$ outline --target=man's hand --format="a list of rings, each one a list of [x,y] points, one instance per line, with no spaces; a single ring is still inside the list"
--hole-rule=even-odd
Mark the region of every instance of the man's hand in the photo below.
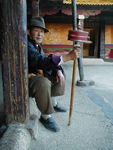
[[[71,60],[74,60],[80,57],[80,47],[74,47],[74,49],[67,54],[63,56],[62,57],[64,62]]]
[[[63,74],[61,70],[58,70],[57,75],[57,82],[61,82],[60,83],[61,86],[65,84],[65,79]]]
[[[70,59],[71,60],[73,60],[80,57],[80,48],[74,47],[74,49],[69,53]]]

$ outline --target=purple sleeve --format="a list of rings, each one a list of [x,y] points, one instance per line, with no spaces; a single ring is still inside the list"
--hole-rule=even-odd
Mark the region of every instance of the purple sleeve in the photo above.
[[[61,56],[52,56],[52,60],[57,66],[59,64],[61,60]]]
[[[62,68],[59,64],[61,60],[61,56],[52,56],[52,61],[57,65],[56,68],[56,73],[58,70],[62,70]]]

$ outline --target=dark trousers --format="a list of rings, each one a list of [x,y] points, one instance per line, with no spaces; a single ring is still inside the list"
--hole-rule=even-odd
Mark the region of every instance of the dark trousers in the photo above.
[[[59,96],[64,95],[65,85],[61,86],[60,83],[56,82],[56,80],[53,80],[53,78],[41,76],[39,73],[38,75],[30,77],[29,80],[29,95],[30,97],[34,97],[36,101],[38,107],[41,113],[46,114],[50,114],[54,112],[54,109],[52,103],[51,96]]]

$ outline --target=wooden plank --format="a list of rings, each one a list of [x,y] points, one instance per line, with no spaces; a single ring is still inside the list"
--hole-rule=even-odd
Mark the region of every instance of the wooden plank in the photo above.
[[[103,22],[101,22],[100,35],[100,48],[99,57],[101,58],[105,58],[105,51],[104,47],[105,41],[105,23]]]
[[[111,44],[113,44],[113,25],[111,25]]]
[[[105,25],[105,44],[111,44],[111,25]]]
[[[41,0],[32,0],[32,16],[39,16],[39,1]]]
[[[72,41],[68,40],[68,30],[72,30],[72,24],[65,23],[67,24],[61,23],[46,23],[46,28],[49,29],[50,32],[45,34],[44,41],[43,39],[43,44],[65,44],[72,45],[73,43]]]
[[[3,0],[2,3],[2,23],[3,27],[2,29],[3,33],[2,37],[3,37],[2,43],[3,51],[2,55],[3,69],[3,83],[4,101],[6,116],[7,123],[10,123],[15,121],[20,122],[25,122],[28,120],[29,116],[28,92],[28,73],[27,52],[27,37],[26,33],[27,28],[26,21],[26,0],[17,1],[13,0]]]

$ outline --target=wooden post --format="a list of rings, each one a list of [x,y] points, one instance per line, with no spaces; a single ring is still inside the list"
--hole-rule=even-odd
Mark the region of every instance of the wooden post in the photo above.
[[[105,46],[104,48],[105,40],[105,25],[104,21],[101,21],[100,34],[100,45],[99,58],[100,58],[104,59],[105,57]]]
[[[75,81],[76,69],[76,65],[77,59],[75,59],[73,63],[73,69],[72,80],[71,95],[70,104],[69,119],[68,125],[70,126],[72,117],[73,105],[74,93],[75,85]],[[76,0],[72,0],[72,9],[73,23],[73,30],[77,30],[77,11]],[[74,41],[73,44],[73,48],[75,44],[75,43]]]
[[[39,1],[41,0],[32,0],[32,16],[39,16]]]
[[[2,68],[3,76],[3,92],[5,109],[6,117],[6,122],[9,123],[16,122],[14,121],[21,122],[26,122],[29,118],[29,114],[28,93],[28,73],[27,52],[27,34],[26,9],[26,0],[17,1],[15,0],[2,0],[2,18],[1,16],[2,22],[2,34],[3,32],[2,39],[2,60],[3,70]]]
[[[79,72],[80,80],[77,81],[77,85],[80,86],[87,86],[94,85],[94,81],[89,81],[91,80],[87,81],[89,80],[84,80],[84,71],[82,59],[83,57],[83,43],[80,44],[81,50],[81,54],[79,58],[78,59],[78,68]],[[84,16],[83,15],[79,15],[78,17],[79,21],[78,20],[79,24],[79,26],[78,24],[79,28],[81,28],[83,31],[84,23]],[[90,40],[89,45],[91,42]]]
[[[78,70],[79,70],[79,77],[80,77],[80,81],[84,81],[84,69],[83,69],[83,62],[82,62],[82,58],[83,58],[83,43],[80,43],[80,47],[81,47],[81,54],[80,54],[80,57],[78,58]],[[82,15],[82,19],[79,17],[79,26],[83,30],[83,27],[84,27],[84,16]],[[80,16],[80,15],[79,15]]]

